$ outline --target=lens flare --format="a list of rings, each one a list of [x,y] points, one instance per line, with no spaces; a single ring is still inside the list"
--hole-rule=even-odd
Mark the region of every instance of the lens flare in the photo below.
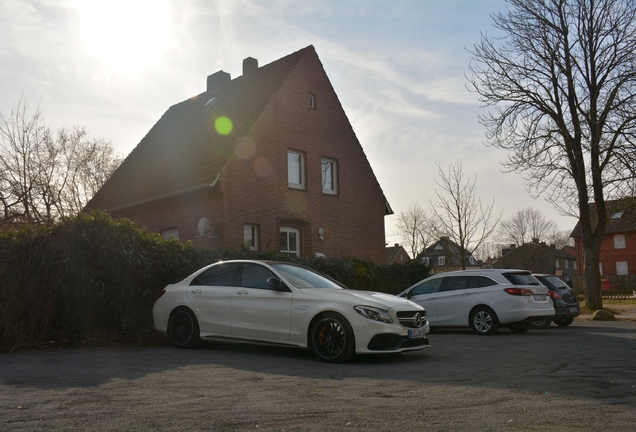
[[[215,120],[215,128],[218,133],[222,135],[227,135],[232,132],[233,126],[232,122],[228,117],[222,116],[221,116]]]

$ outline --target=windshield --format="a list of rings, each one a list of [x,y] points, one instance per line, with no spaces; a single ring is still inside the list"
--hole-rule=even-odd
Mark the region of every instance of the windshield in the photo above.
[[[531,273],[527,272],[507,272],[502,275],[512,283],[516,285],[541,285],[537,280]]]
[[[567,284],[557,277],[552,275],[548,275],[550,276],[542,276],[537,278],[546,285],[551,288],[570,288]]]
[[[297,288],[334,288],[343,289],[344,287],[333,279],[307,268],[289,264],[272,264],[271,266],[277,271],[290,283]]]

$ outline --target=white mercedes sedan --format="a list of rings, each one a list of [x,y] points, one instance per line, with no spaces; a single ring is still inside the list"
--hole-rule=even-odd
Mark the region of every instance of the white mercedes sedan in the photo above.
[[[237,260],[216,263],[203,268],[178,283],[169,285],[162,291],[153,308],[154,328],[168,335],[175,346],[182,348],[192,348],[207,340],[222,340],[270,344],[308,348],[323,362],[347,362],[356,354],[395,353],[429,348],[428,336],[429,328],[424,308],[409,300],[388,294],[350,290],[329,277],[304,266],[283,262]]]

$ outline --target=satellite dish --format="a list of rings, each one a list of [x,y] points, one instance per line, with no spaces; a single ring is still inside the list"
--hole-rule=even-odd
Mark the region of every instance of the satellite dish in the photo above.
[[[211,235],[211,225],[209,219],[208,219],[204,217],[199,220],[198,225],[198,232],[201,237],[210,237]]]

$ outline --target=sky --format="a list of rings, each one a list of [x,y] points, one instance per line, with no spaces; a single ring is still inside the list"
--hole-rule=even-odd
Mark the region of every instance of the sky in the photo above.
[[[503,0],[81,0],[0,0],[0,113],[6,116],[21,100],[33,110],[38,107],[51,128],[84,127],[91,136],[109,140],[121,154],[127,156],[169,107],[205,91],[207,76],[222,69],[234,78],[241,75],[243,58],[256,57],[260,67],[313,44],[388,201],[396,214],[385,217],[387,245],[402,242],[395,226],[399,213],[415,203],[429,209],[435,199],[439,166],[446,170],[450,163],[461,161],[467,178],[476,178],[476,195],[485,204],[492,203],[504,219],[523,208],[537,208],[563,230],[571,230],[577,221],[561,215],[541,197],[533,199],[526,191],[523,175],[501,171],[507,152],[486,146],[485,131],[477,117],[485,112],[475,93],[468,90],[470,50],[483,34],[495,35],[491,15],[506,8]]]

